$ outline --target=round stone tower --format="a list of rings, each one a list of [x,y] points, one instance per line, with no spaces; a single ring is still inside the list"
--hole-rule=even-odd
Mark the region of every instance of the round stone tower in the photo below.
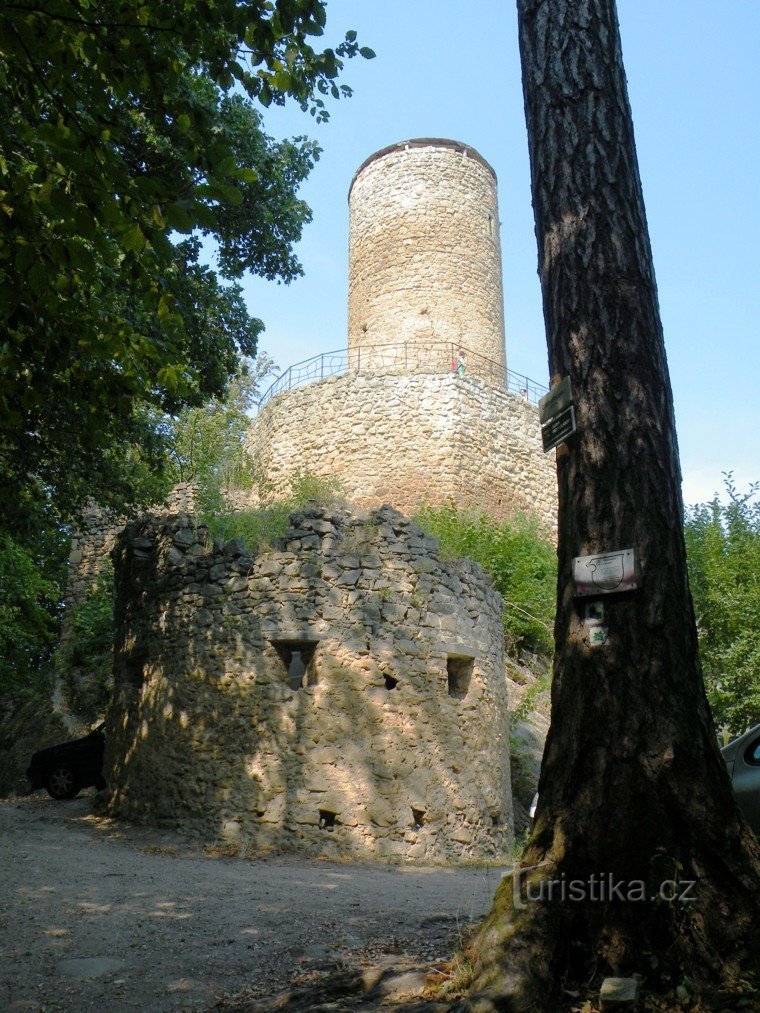
[[[486,160],[473,148],[453,140],[424,138],[401,142],[372,154],[355,173],[349,192],[349,349],[352,369],[402,365],[406,355],[409,372],[419,372],[419,357],[457,358],[461,346],[468,372],[503,379],[505,356],[502,279],[496,175]],[[388,347],[379,355],[378,346],[393,346],[398,349],[397,362]]]
[[[547,534],[556,531],[556,478],[553,460],[543,453],[536,401],[543,388],[506,370],[496,177],[492,168],[473,148],[453,140],[421,139],[402,142],[374,153],[357,171],[350,186],[349,351],[323,354],[285,370],[268,391],[247,434],[246,447],[267,496],[288,496],[299,474],[338,482],[347,501],[371,508],[387,504],[412,515],[423,503],[480,509],[499,519],[517,513],[536,515]]]

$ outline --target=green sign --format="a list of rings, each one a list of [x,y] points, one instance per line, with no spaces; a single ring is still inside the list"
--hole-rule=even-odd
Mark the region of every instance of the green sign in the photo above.
[[[539,418],[542,426],[549,422],[556,416],[567,409],[574,402],[570,377],[566,377],[558,383],[543,397],[539,401]]]
[[[565,442],[572,435],[576,432],[575,408],[572,404],[563,411],[549,420],[541,429],[543,452],[548,452]]]

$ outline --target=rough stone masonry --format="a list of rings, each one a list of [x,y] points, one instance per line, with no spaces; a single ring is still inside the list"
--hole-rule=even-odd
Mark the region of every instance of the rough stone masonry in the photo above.
[[[275,549],[251,556],[241,542],[213,543],[205,526],[184,513],[129,523],[115,545],[116,597],[115,693],[108,717],[106,769],[114,815],[193,831],[236,846],[245,855],[272,849],[415,862],[451,862],[503,858],[511,840],[508,701],[504,668],[501,602],[476,563],[441,561],[435,540],[387,505],[368,514],[338,513],[315,506],[291,517],[291,527]]]

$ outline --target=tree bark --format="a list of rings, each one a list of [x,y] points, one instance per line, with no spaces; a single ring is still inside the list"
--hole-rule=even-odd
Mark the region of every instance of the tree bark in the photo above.
[[[579,431],[557,455],[559,498],[559,565],[552,716],[539,785],[540,801],[534,831],[522,863],[522,877],[543,900],[515,905],[515,880],[505,880],[496,895],[494,910],[469,949],[474,968],[473,989],[501,993],[507,1008],[558,1010],[561,983],[638,972],[664,990],[692,979],[697,990],[726,989],[740,975],[757,970],[760,886],[758,845],[736,808],[703,688],[685,558],[679,464],[672,399],[614,0],[518,0],[519,31],[539,265],[551,374],[572,379]],[[634,548],[642,576],[639,590],[603,597],[608,644],[590,647],[583,628],[584,602],[574,596],[573,557]],[[694,882],[691,901],[662,899],[659,886],[667,881]],[[634,884],[625,897],[644,883],[648,900],[622,899],[611,883]],[[568,897],[571,880],[584,885],[585,901]]]

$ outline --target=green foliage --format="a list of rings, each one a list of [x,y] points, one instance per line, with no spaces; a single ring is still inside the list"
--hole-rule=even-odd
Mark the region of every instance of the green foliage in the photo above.
[[[69,698],[78,712],[94,717],[104,709],[110,689],[112,669],[114,626],[114,573],[110,562],[100,573],[86,597],[76,606],[69,619],[66,639],[57,652],[55,660],[58,669],[69,689]]]
[[[110,659],[114,630],[114,576],[113,569],[109,564],[99,574],[95,585],[88,594],[73,611],[68,627],[69,635],[66,645],[61,652],[68,666],[80,668],[100,668]]]
[[[717,496],[710,502],[697,505],[686,512],[685,531],[690,581],[700,642],[700,652],[707,691],[716,723],[737,734],[760,720],[760,503],[756,498],[760,484],[751,485],[748,492],[740,495],[729,472],[726,478],[727,503],[722,503]]]
[[[215,539],[225,542],[234,539],[240,539],[254,554],[271,546],[284,535],[287,528],[289,515],[295,508],[290,501],[282,501],[266,507],[238,510],[228,510],[204,513],[203,517]]]
[[[452,504],[438,508],[422,507],[415,519],[420,526],[439,539],[442,556],[453,558],[468,558],[481,564],[505,602],[504,624],[508,642],[513,649],[522,647],[544,653],[553,652],[552,627],[556,604],[557,563],[554,547],[541,536],[534,522],[521,517],[499,522],[482,512],[459,510]]]
[[[526,720],[534,709],[540,698],[549,691],[551,684],[551,674],[548,672],[542,672],[535,679],[528,687],[521,698],[519,703],[513,712],[514,719],[518,721]]]
[[[52,559],[40,558],[39,552],[14,540],[9,534],[0,531],[0,693],[24,691],[32,687],[32,676],[50,656],[58,626],[63,579],[59,545]]]
[[[157,424],[167,456],[162,475],[164,486],[161,496],[154,497],[161,500],[172,486],[183,481],[197,484],[201,503],[210,508],[220,500],[223,488],[249,488],[253,482],[250,460],[244,452],[244,436],[251,423],[250,413],[259,396],[260,383],[273,369],[273,361],[263,353],[255,361],[244,361],[231,380],[224,398],[214,397],[199,406],[186,408],[173,417],[165,415]]]
[[[288,281],[302,271],[291,250],[311,212],[294,194],[318,157],[318,147],[302,138],[277,143],[264,133],[254,100],[265,106],[292,98],[320,119],[327,118],[324,96],[349,93],[335,82],[345,59],[360,53],[354,32],[335,48],[315,49],[311,43],[325,32],[325,0],[272,0],[268,2],[161,0],[56,0],[48,5],[6,5],[0,24],[0,96],[4,105],[0,126],[0,431],[0,464],[5,480],[0,491],[0,513],[17,518],[19,489],[39,502],[54,500],[66,517],[93,490],[105,502],[130,501],[129,477],[137,444],[142,463],[159,466],[162,435],[150,426],[151,419],[222,395],[241,355],[253,355],[262,323],[248,315],[239,288],[221,281],[238,279],[245,271]],[[218,273],[199,263],[201,235],[217,250]]]
[[[221,497],[206,504],[202,515],[213,536],[223,542],[236,538],[241,539],[250,550],[255,553],[272,546],[287,530],[290,515],[309,505],[317,504],[329,506],[341,497],[339,481],[323,479],[308,473],[301,472],[295,474],[291,481],[288,497],[267,502],[257,509],[237,510],[225,504]]]

